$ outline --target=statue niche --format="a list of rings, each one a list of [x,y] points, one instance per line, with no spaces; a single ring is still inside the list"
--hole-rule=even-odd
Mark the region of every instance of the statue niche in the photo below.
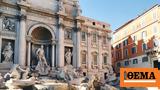
[[[38,70],[40,70],[39,73],[40,72],[44,70],[41,70],[40,69],[41,66],[48,67],[48,65],[51,65],[51,55],[52,51],[51,50],[51,46],[52,36],[49,30],[43,27],[38,27],[34,29],[31,34],[32,39],[31,48],[31,66]]]
[[[66,47],[65,49],[65,53],[64,57],[65,61],[65,65],[72,65],[73,64],[72,59],[73,53],[72,52],[72,48]]]
[[[14,40],[4,39],[2,39],[2,44],[1,57],[1,62],[0,63],[14,63]]]
[[[38,48],[38,50],[36,52],[37,57],[38,61],[38,63],[36,67],[36,69],[40,75],[47,75],[49,72],[50,68],[47,63],[45,55],[45,52],[43,48],[43,46],[42,44],[40,48]]]
[[[11,45],[11,42],[8,42],[8,43],[3,50],[2,55],[3,53],[4,59],[3,63],[4,62],[12,62],[12,58],[13,52]]]

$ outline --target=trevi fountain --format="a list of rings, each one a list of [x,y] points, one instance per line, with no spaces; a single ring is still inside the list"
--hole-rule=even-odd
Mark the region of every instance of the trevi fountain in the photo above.
[[[0,0],[0,89],[5,90],[117,90],[114,86],[119,85],[119,80],[116,76],[112,67],[111,62],[111,34],[110,25],[107,23],[101,22],[81,15],[82,11],[79,4],[79,0]]]

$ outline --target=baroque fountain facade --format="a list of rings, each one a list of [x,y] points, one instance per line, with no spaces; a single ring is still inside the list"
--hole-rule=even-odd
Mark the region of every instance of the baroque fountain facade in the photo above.
[[[57,79],[53,83],[61,81],[67,83],[78,83],[86,79],[79,79],[85,76],[96,76],[101,79],[110,81],[111,78],[114,79],[114,73],[111,64],[111,50],[110,46],[111,36],[110,25],[102,22],[85,17],[81,15],[82,11],[79,4],[79,1],[75,0],[0,0],[0,63],[0,72],[6,80],[9,75],[12,79],[5,84],[10,86],[14,82],[18,82],[13,86],[17,86],[20,84],[32,84],[45,82],[47,79],[49,83],[51,79]]]

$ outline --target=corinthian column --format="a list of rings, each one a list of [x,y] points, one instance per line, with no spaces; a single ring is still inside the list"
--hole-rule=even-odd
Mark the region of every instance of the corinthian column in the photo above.
[[[55,41],[52,41],[52,59],[51,57],[52,61],[52,67],[55,67],[55,43],[56,45]]]
[[[80,28],[78,28],[77,35],[77,67],[80,67],[81,65],[81,60],[80,56],[81,58],[81,52],[80,54],[81,50],[81,45],[80,47],[81,43],[81,37]]]
[[[63,67],[64,65],[64,36],[63,23],[62,25],[63,20],[61,17],[59,20],[59,24],[57,32],[58,34],[58,41],[56,49],[57,47],[57,54],[56,52],[57,56],[56,54],[57,58],[56,61],[57,59],[57,63],[56,63],[58,67]]]
[[[99,63],[99,69],[102,69],[103,62],[102,49],[102,41],[103,37],[102,39],[100,35],[99,34],[98,41],[98,45],[99,55],[98,55],[99,57],[98,62],[99,60],[98,65]]]
[[[27,66],[30,66],[31,56],[31,36],[27,36],[27,38],[26,38],[28,42],[28,47],[27,50],[28,48],[27,57]]]
[[[26,35],[26,17],[24,13],[27,12],[25,10],[21,8],[20,24],[20,26],[19,30],[20,28],[19,33],[19,47],[18,54],[19,52],[18,57],[18,63],[23,66],[25,66],[26,62],[26,37],[25,39]]]

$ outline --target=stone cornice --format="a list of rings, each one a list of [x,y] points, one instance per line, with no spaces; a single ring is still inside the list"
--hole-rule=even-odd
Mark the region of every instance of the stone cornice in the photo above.
[[[58,42],[58,40],[52,40],[51,43],[51,45],[56,45]]]
[[[32,36],[27,35],[26,38],[27,41],[30,42],[32,41]]]
[[[21,8],[27,9],[31,6],[30,5],[27,1],[19,0],[18,2],[17,0],[17,5]]]
[[[78,16],[75,18],[77,21],[78,22],[84,23],[86,21],[80,16]]]
[[[12,7],[16,7],[16,4],[10,3],[6,1],[8,0],[0,0],[0,5],[6,5]]]
[[[73,27],[73,29],[76,33],[77,32],[81,31],[81,28],[79,27]]]
[[[56,16],[56,13],[50,10],[43,9],[38,7],[36,8],[32,7],[28,7],[30,8],[26,11],[29,12],[41,14],[45,16],[48,16],[49,15],[53,17],[54,16]]]

